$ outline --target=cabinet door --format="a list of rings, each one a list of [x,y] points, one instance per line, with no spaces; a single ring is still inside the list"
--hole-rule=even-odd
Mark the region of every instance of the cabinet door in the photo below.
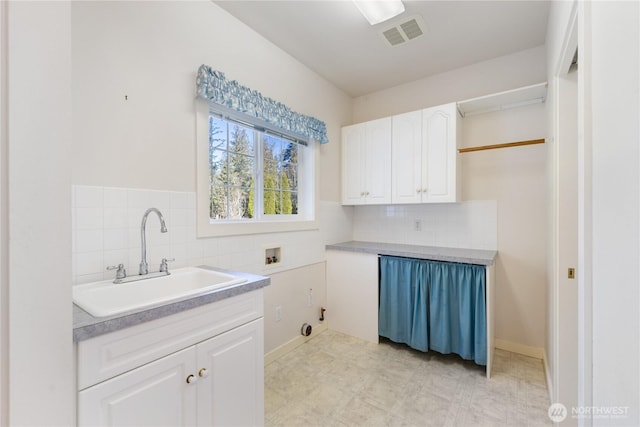
[[[195,373],[196,359],[196,352],[193,346],[86,389],[78,393],[78,426],[192,426],[196,425],[196,383],[187,384],[186,380],[188,376]]]
[[[363,148],[364,148],[365,128],[365,124],[359,124],[342,128],[342,203],[346,205],[350,205],[365,204],[364,192],[365,167]]]
[[[203,342],[197,345],[198,375],[198,426],[260,426],[264,424],[264,346],[263,319],[261,318]]]
[[[455,202],[457,198],[456,189],[456,147],[457,137],[456,132],[457,112],[455,103],[444,105],[423,110],[423,121],[422,134],[423,139],[422,162],[422,176],[423,202]]]
[[[420,203],[422,199],[422,111],[417,111],[392,117],[392,203]]]
[[[367,204],[386,204],[391,203],[391,117],[381,119],[372,121],[366,123],[364,144],[365,162],[365,186],[364,191]]]

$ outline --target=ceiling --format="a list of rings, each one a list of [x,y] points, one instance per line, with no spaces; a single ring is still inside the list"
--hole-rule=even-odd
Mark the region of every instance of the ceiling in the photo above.
[[[550,2],[541,0],[463,1],[428,1],[404,0],[405,12],[397,17],[371,27],[350,0],[308,0],[280,1],[214,0],[219,6],[351,96],[356,97],[485,60],[505,55],[544,44]],[[406,21],[414,15],[419,15],[425,23],[424,35],[397,46],[391,46],[381,34],[382,30]]]

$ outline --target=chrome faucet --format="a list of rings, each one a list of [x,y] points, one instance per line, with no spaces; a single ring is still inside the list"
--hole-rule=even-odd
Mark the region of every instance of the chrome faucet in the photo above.
[[[148,215],[152,212],[154,212],[158,215],[161,225],[160,233],[166,233],[167,231],[166,225],[162,213],[158,209],[153,207],[146,210],[142,218],[141,227],[141,261],[139,269],[139,275],[148,275],[148,264],[146,258],[146,224]]]

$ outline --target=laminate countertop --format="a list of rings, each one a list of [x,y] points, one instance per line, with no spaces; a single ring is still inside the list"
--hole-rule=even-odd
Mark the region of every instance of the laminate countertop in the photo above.
[[[326,250],[333,250],[366,253],[393,256],[440,261],[472,264],[489,266],[493,264],[497,255],[497,251],[493,250],[488,250],[457,248],[440,247],[374,242],[352,241],[342,243],[327,245]]]
[[[246,282],[224,288],[207,292],[180,300],[137,311],[132,311],[108,317],[95,317],[73,303],[73,341],[77,342],[153,320],[212,303],[266,287],[270,284],[270,278],[261,276],[203,266],[199,267],[219,271],[246,278]]]

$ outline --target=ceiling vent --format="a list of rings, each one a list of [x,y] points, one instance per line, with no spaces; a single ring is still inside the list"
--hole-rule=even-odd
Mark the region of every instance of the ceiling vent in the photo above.
[[[381,33],[385,40],[392,46],[400,45],[417,38],[425,33],[425,25],[423,19],[419,16],[415,15],[410,17],[402,22],[394,24],[393,26],[384,28]]]

